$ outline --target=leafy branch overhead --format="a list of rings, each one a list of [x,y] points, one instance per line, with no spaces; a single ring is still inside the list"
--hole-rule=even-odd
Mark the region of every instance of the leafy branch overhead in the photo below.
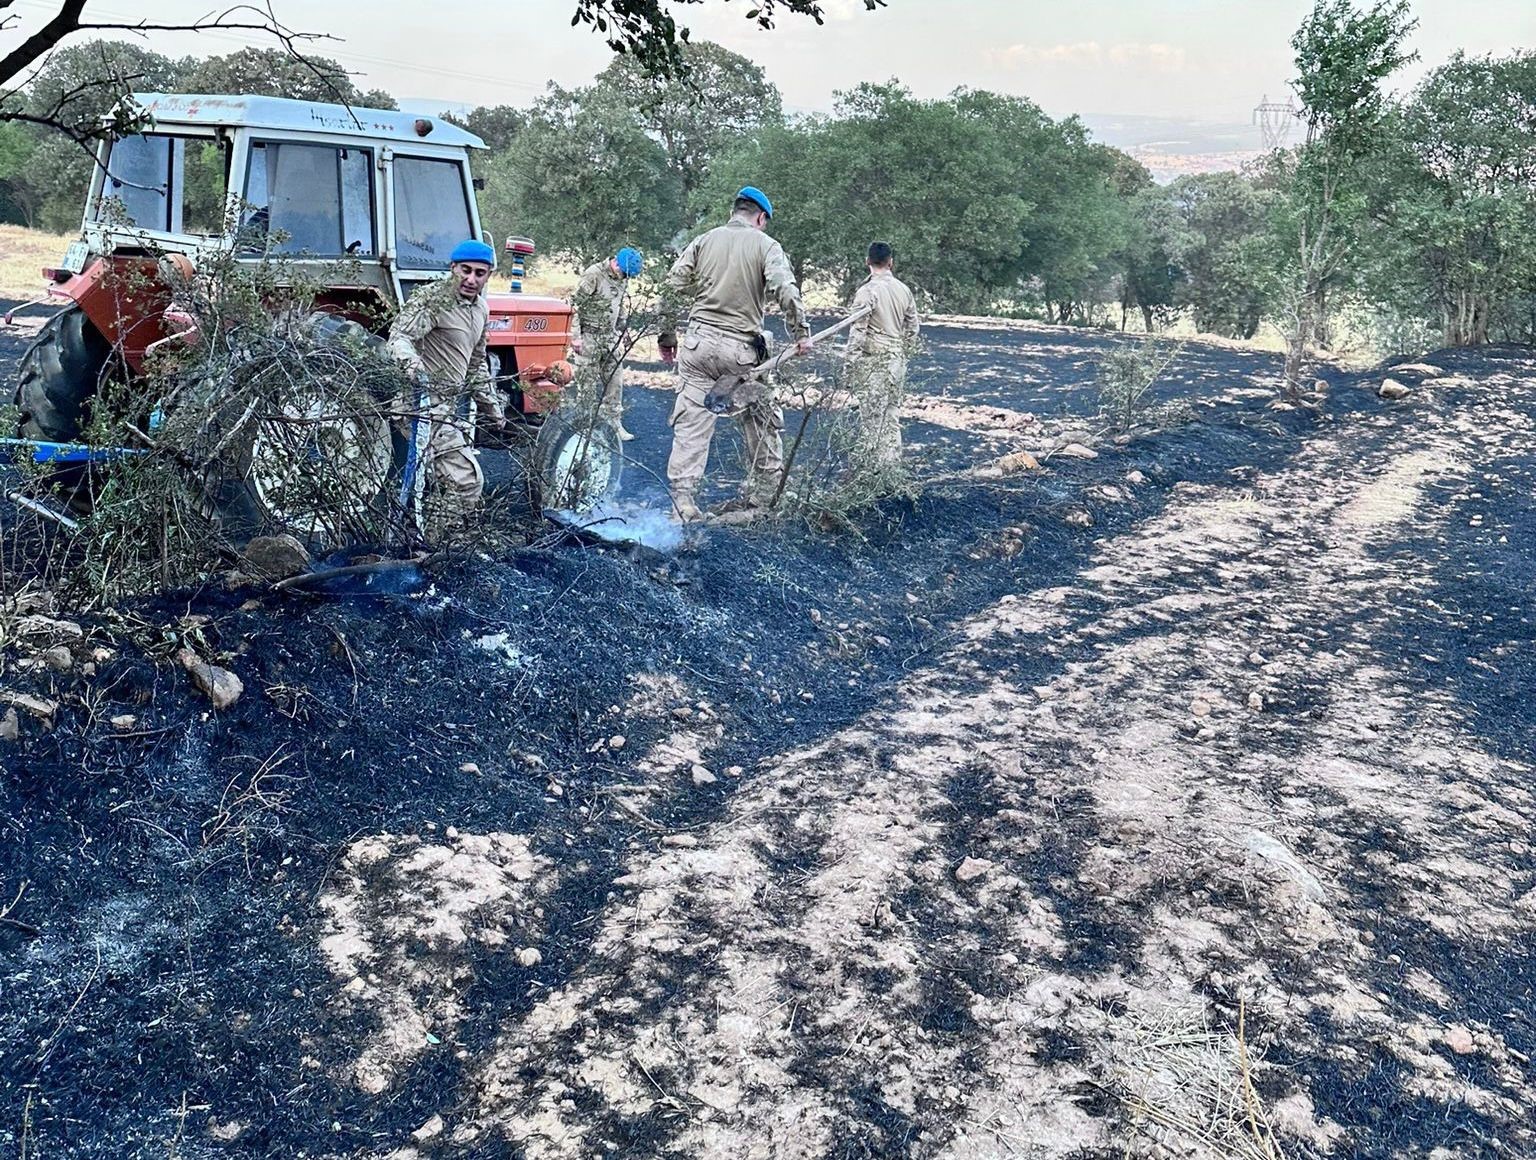
[[[689,38],[689,28],[679,25],[661,0],[578,0],[571,22],[573,27],[585,23],[607,37],[608,44],[617,53],[634,56],[648,70],[664,76],[685,74],[688,67],[680,48]],[[824,7],[821,0],[749,0],[744,16],[766,30],[773,28],[776,15],[781,11],[810,17],[818,24],[824,23]],[[886,0],[862,0],[865,9],[871,11],[886,5]],[[683,4],[702,4],[707,0],[675,0]]]
[[[339,39],[327,34],[295,30],[279,20],[269,0],[234,4],[193,20],[168,22],[157,18],[154,9],[145,4],[146,15],[136,18],[111,13],[107,19],[92,19],[86,0],[60,0],[54,12],[0,58],[0,123],[26,123],[61,132],[80,144],[111,132],[133,132],[141,126],[133,109],[125,108],[115,123],[104,126],[101,119],[128,92],[152,87],[156,78],[120,65],[124,54],[165,59],[135,46],[103,41],[61,48],[65,40],[83,33],[128,32],[142,37],[155,31],[236,32],[270,38],[278,47],[262,52],[248,48],[241,53],[259,58],[266,67],[249,69],[253,77],[269,77],[274,73],[298,73],[326,99],[348,104],[358,96],[345,69],[336,62],[313,57],[301,50],[314,41]],[[52,62],[61,55],[95,50],[95,65],[71,90],[55,93],[53,102],[40,100],[37,91]],[[0,0],[0,33],[23,28],[22,16],[7,11],[15,0]]]

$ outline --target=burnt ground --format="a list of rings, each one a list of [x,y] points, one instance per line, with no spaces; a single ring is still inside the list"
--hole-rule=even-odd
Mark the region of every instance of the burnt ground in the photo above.
[[[1318,411],[1269,409],[1269,356],[1193,345],[1159,392],[1185,421],[1082,460],[1048,455],[1045,471],[955,478],[957,469],[1092,433],[1091,359],[1110,339],[1057,329],[931,326],[906,432],[920,471],[945,480],[865,518],[856,534],[710,529],[665,560],[562,541],[536,529],[518,551],[458,560],[413,584],[316,599],[210,588],[142,602],[87,630],[111,655],[92,678],[19,668],[25,644],[8,647],[3,687],[61,699],[51,731],[23,714],[21,738],[0,748],[0,908],[27,884],[0,933],[0,1151],[43,1157],[971,1157],[1268,1156],[1308,1156],[1511,1157],[1536,1155],[1536,978],[1531,719],[1536,362],[1530,351],[1441,352],[1442,379],[1394,405],[1342,372]],[[185,637],[242,677],[246,695],[216,714],[161,657]],[[636,495],[665,458],[666,394],[632,390]]]

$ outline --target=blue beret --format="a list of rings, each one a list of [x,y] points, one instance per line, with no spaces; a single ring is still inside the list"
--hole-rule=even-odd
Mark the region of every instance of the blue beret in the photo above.
[[[458,244],[450,255],[450,263],[476,262],[495,267],[496,261],[495,253],[491,246],[481,240],[469,239]]]
[[[755,187],[745,186],[736,195],[737,199],[747,199],[758,205],[767,216],[771,219],[773,215],[773,210],[771,202],[765,194]]]

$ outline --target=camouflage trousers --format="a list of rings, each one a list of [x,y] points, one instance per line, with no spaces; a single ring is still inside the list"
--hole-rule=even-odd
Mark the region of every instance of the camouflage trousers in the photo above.
[[[468,421],[457,413],[457,400],[431,401],[420,418],[424,440],[416,476],[416,493],[421,509],[422,530],[429,540],[439,539],[442,534],[467,521],[480,508],[483,492],[483,476],[468,434]],[[411,438],[415,417],[405,413],[398,421],[399,430],[406,440]]]
[[[862,465],[886,467],[899,463],[902,451],[900,408],[905,393],[906,359],[900,353],[863,355],[850,370],[850,384],[859,404],[859,430],[855,443],[856,461]]]
[[[744,373],[757,363],[757,352],[750,337],[740,336],[712,327],[692,324],[682,340],[678,360],[680,385],[669,423],[673,431],[673,442],[666,472],[674,502],[693,501],[706,471],[713,434],[719,415],[705,408],[704,399],[715,382],[724,375]],[[744,489],[746,497],[765,506],[777,493],[783,467],[783,409],[764,400],[749,405],[733,416],[740,422],[748,461],[748,474]]]
[[[623,367],[616,348],[616,337],[612,334],[582,331],[582,349],[585,356],[594,362],[601,385],[600,403],[603,410],[617,418],[622,417],[623,403]]]

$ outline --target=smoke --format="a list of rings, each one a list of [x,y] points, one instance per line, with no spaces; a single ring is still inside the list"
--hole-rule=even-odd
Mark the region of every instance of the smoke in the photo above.
[[[684,537],[682,525],[672,519],[670,510],[651,508],[630,500],[603,503],[579,514],[565,509],[546,513],[561,525],[588,536],[614,544],[636,543],[657,551],[670,552],[682,545]]]

